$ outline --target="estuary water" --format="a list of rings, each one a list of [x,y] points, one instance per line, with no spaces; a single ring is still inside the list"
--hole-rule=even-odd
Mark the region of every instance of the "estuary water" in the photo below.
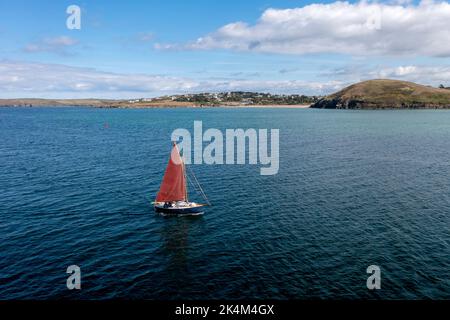
[[[297,299],[393,299],[450,298],[450,110],[364,111],[293,109],[228,109],[222,108],[141,110],[78,108],[0,108],[0,299],[229,299],[252,298]],[[193,129],[194,120],[202,120],[204,129],[263,128],[280,128],[280,167],[277,175],[260,176],[260,165],[195,165],[191,166],[213,205],[200,217],[162,217],[155,214],[150,203],[158,190],[171,148],[170,135],[175,128]],[[367,268],[370,264],[381,267],[381,290],[371,291],[366,288]],[[78,265],[81,269],[81,290],[68,290],[66,285],[68,265]]]

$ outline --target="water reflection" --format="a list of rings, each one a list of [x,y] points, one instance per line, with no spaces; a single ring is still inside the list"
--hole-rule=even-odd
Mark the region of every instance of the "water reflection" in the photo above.
[[[166,269],[180,269],[179,272],[186,268],[188,256],[189,245],[189,230],[191,222],[183,217],[163,217],[164,221],[161,230],[161,235],[163,242],[163,251],[169,258],[169,263]]]

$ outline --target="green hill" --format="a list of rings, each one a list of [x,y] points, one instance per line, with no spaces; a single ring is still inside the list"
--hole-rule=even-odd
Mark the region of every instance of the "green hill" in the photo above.
[[[404,81],[387,80],[371,80],[358,83],[345,88],[340,91],[325,97],[311,106],[313,108],[340,109],[407,109],[450,108],[450,89],[435,88]]]

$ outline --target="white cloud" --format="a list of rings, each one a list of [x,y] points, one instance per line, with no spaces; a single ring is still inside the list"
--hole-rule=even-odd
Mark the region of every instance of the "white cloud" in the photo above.
[[[446,2],[435,2],[427,0],[415,5],[403,0],[386,4],[364,2],[355,3],[343,2],[336,2],[328,4],[311,4],[303,7],[291,9],[269,9],[264,12],[256,24],[250,25],[244,22],[230,23],[207,35],[187,44],[155,44],[155,49],[193,49],[198,50],[221,49],[273,53],[300,54],[328,52],[358,55],[399,55],[450,56],[450,4]]]
[[[382,68],[378,70],[370,72],[369,75],[373,78],[390,78],[410,81],[435,85],[442,83],[445,84],[450,84],[450,66],[415,66],[412,65],[408,66],[402,66],[387,68]]]
[[[240,90],[281,93],[322,94],[334,91],[342,87],[343,83],[339,81],[312,82],[308,81],[290,80],[277,81],[273,80],[219,79],[202,79],[198,80],[184,77],[175,77],[147,74],[128,74],[105,72],[90,68],[82,68],[56,64],[50,64],[10,61],[0,61],[0,98],[22,97],[71,98],[86,98],[90,97],[107,98],[125,98],[155,96],[169,94],[191,92],[210,92]]]
[[[67,36],[60,36],[58,37],[50,38],[46,38],[36,42],[31,43],[24,47],[24,51],[28,53],[46,52],[50,52],[64,55],[68,54],[67,49],[79,43],[77,40]]]
[[[49,64],[0,60],[0,98],[38,97],[47,98],[135,98],[157,96],[168,94],[204,92],[235,91],[252,91],[278,93],[316,94],[327,94],[338,90],[352,83],[368,79],[383,78],[406,80],[428,85],[450,85],[450,66],[439,66],[411,65],[392,67],[381,67],[374,69],[351,67],[332,70],[321,75],[324,81],[244,79],[214,78],[198,79],[147,74],[131,74],[106,72],[91,68],[84,68],[55,64]]]

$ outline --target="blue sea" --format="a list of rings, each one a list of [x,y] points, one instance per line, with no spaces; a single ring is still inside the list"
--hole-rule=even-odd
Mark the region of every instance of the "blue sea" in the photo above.
[[[450,299],[450,111],[432,110],[366,111],[294,109],[133,109],[50,108],[0,108],[0,299],[239,299],[243,298],[304,299]],[[197,217],[163,217],[155,214],[150,203],[157,193],[171,149],[170,136],[175,128],[192,129],[195,120],[203,120],[203,128],[231,129],[236,128],[280,128],[280,167],[277,175],[261,176],[259,165],[195,165],[191,166],[213,206]],[[370,264],[381,267],[381,290],[369,291],[366,286],[367,268]],[[77,264],[81,269],[81,290],[68,290],[66,268]]]

